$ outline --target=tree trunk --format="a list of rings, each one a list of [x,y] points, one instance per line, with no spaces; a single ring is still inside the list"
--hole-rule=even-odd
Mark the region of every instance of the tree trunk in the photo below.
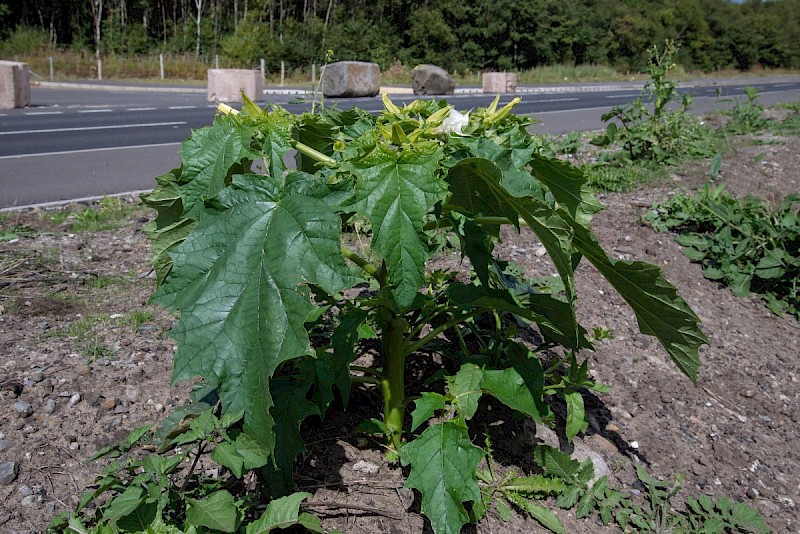
[[[201,27],[201,16],[202,12],[203,0],[195,0],[194,2],[197,10],[196,23],[196,52],[195,50],[196,57],[199,57],[200,49]]]
[[[98,60],[100,57],[100,48],[101,34],[102,16],[104,1],[102,0],[91,0],[91,7],[94,24],[94,38],[96,50],[95,55]]]

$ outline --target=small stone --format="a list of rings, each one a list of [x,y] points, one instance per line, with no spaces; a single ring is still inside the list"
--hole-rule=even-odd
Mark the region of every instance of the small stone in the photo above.
[[[749,488],[746,493],[747,497],[751,499],[754,499],[758,498],[760,494],[758,490],[754,488]]]
[[[743,397],[748,398],[752,398],[756,395],[756,391],[753,389],[747,389],[741,393]]]
[[[35,383],[39,383],[43,381],[44,377],[41,371],[36,371],[31,374],[30,378],[31,382]]]
[[[601,455],[595,451],[581,444],[577,444],[573,452],[572,457],[580,462],[584,462],[587,458],[592,462],[594,470],[594,475],[589,484],[590,487],[600,478],[604,476],[609,476],[611,472],[607,464]]]
[[[15,462],[2,462],[0,465],[0,485],[7,485],[11,483],[16,479],[18,471],[18,464]]]
[[[163,412],[164,412],[165,408],[163,404],[161,403],[156,403],[154,406],[155,411],[160,413]]]
[[[42,412],[47,415],[49,415],[53,414],[56,408],[56,404],[54,400],[50,398],[48,398],[45,402],[42,408]]]
[[[610,433],[619,433],[620,429],[616,424],[612,423],[608,423],[606,426],[606,431]]]
[[[22,417],[27,417],[31,415],[34,411],[32,406],[27,402],[23,400],[17,400],[13,405],[12,409]]]
[[[114,398],[110,398],[103,401],[100,405],[102,409],[109,411],[113,410],[116,406],[116,401]]]
[[[1,453],[9,449],[14,446],[14,443],[10,441],[4,439],[0,439],[0,453]]]
[[[68,447],[71,451],[75,451],[79,449],[80,448],[80,444],[76,442],[71,442]]]
[[[639,445],[638,441],[631,441],[629,444],[632,449],[634,449],[638,450],[640,445]]]
[[[90,366],[86,364],[79,364],[75,369],[76,373],[81,376],[85,376],[90,375],[92,371]]]
[[[70,396],[69,400],[67,404],[67,407],[71,408],[72,407],[82,400],[81,394],[78,391]]]
[[[134,403],[139,399],[140,393],[138,389],[132,386],[125,386],[125,396],[129,402]]]
[[[25,425],[27,426],[23,427],[22,432],[24,435],[28,435],[32,434],[36,432],[36,428],[31,425]]]
[[[34,506],[37,502],[37,496],[35,495],[28,495],[23,498],[21,502],[22,506],[29,507],[30,507]]]
[[[17,491],[20,495],[24,497],[33,494],[33,490],[28,486],[24,484],[22,485],[18,486]]]
[[[47,514],[51,515],[55,512],[55,508],[56,504],[55,501],[51,501],[46,503],[44,507]]]
[[[352,470],[355,472],[367,475],[374,475],[378,474],[379,470],[379,466],[373,463],[361,460],[359,460],[353,465]]]

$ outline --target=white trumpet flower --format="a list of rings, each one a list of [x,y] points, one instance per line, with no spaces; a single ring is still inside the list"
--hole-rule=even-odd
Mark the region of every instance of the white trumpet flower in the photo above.
[[[465,135],[462,130],[469,122],[469,113],[463,114],[455,109],[452,109],[449,114],[444,120],[441,125],[434,130],[434,133],[439,134],[448,134],[461,136]]]

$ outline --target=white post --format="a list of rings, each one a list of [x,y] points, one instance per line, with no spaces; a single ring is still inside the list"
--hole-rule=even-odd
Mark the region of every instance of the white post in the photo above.
[[[260,69],[262,81],[265,81],[265,60],[266,59],[262,58],[260,60]]]
[[[160,79],[164,79],[165,78],[164,69],[164,64],[163,53],[159,53],[160,73]]]
[[[49,59],[49,68],[50,78],[49,76],[51,83],[54,79],[54,61],[52,56],[50,56]]]
[[[284,87],[285,77],[285,67],[284,60],[281,60],[281,66],[280,85]]]
[[[102,80],[102,60],[98,57],[97,64],[97,78],[98,80]]]
[[[215,68],[218,69],[219,69],[219,54],[215,55]]]
[[[312,75],[312,85],[315,85],[316,83],[316,64],[314,63],[313,62],[311,67]]]

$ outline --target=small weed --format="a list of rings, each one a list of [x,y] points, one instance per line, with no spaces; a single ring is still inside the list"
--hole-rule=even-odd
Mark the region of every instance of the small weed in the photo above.
[[[794,102],[792,103],[783,105],[782,107],[789,110],[793,113],[781,122],[775,123],[772,124],[772,129],[776,132],[785,135],[793,135],[795,136],[800,135],[800,102]]]
[[[86,208],[74,215],[71,230],[75,232],[96,232],[115,229],[121,225],[134,208],[122,202],[120,198],[105,197],[95,206]]]
[[[630,495],[609,486],[607,478],[603,476],[590,485],[595,472],[591,460],[580,463],[565,453],[551,447],[539,445],[534,450],[534,460],[543,470],[545,475],[564,482],[565,487],[557,498],[556,504],[563,509],[575,508],[576,518],[587,517],[595,508],[605,526],[613,520],[626,532],[655,532],[659,533],[720,532],[765,533],[771,532],[759,512],[743,503],[733,503],[726,497],[719,498],[716,502],[706,495],[701,495],[698,501],[688,497],[684,512],[673,507],[672,501],[681,488],[682,476],[678,475],[670,480],[660,480],[649,474],[641,465],[636,465],[637,477],[645,489],[641,502],[635,502]],[[550,528],[554,533],[564,531]]]
[[[80,341],[84,341],[88,338],[90,333],[99,325],[107,322],[109,319],[108,315],[102,314],[100,315],[89,315],[78,320],[70,324],[67,330],[67,336],[76,338]]]
[[[35,235],[37,232],[35,228],[22,224],[14,224],[11,228],[6,230],[0,229],[0,242],[6,241],[10,241],[24,237]]]
[[[800,199],[797,195],[789,195],[775,210],[759,199],[749,198],[739,200],[720,187],[714,188],[707,186],[695,196],[676,195],[667,202],[655,204],[643,217],[655,230],[677,232],[676,241],[685,247],[684,252],[691,260],[702,263],[705,277],[728,284],[734,294],[741,297],[755,292],[760,295],[775,314],[788,313],[800,319],[800,222],[797,211]]]
[[[102,289],[114,285],[119,284],[123,281],[120,277],[110,276],[97,275],[95,276],[91,276],[82,283],[87,287],[97,289]]]
[[[120,320],[120,323],[128,327],[132,330],[136,331],[143,325],[150,322],[154,319],[154,312],[147,310],[136,310],[125,314]]]
[[[559,155],[572,154],[576,154],[582,145],[581,140],[581,134],[575,130],[567,134],[559,136],[553,136],[545,135],[540,138],[541,144],[540,152],[547,157],[554,157]]]
[[[81,352],[92,361],[95,361],[104,358],[111,358],[115,356],[115,352],[98,338],[96,338],[81,345]]]
[[[643,184],[650,183],[665,178],[668,172],[661,166],[646,163],[636,164],[620,167],[604,163],[590,164],[584,168],[590,186],[597,190],[612,192],[628,192]]]
[[[747,97],[746,101],[736,100],[733,108],[725,113],[731,117],[730,122],[726,125],[725,130],[730,133],[738,135],[756,132],[765,129],[770,125],[770,121],[764,116],[764,108],[756,102],[758,95],[758,90],[751,87],[746,87],[745,92]]]
[[[50,222],[55,225],[60,225],[67,221],[69,217],[71,212],[65,209],[59,209],[61,210],[49,211],[45,213],[44,218]]]

